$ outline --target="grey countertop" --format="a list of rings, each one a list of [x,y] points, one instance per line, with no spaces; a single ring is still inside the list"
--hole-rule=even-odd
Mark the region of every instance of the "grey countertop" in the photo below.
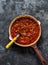
[[[28,14],[33,16],[37,18],[41,23],[42,30],[42,34],[40,40],[38,41],[38,45],[37,43],[39,49],[46,60],[48,61],[48,0],[0,0],[0,65],[42,65],[35,52],[34,51],[31,47],[25,48],[20,47],[14,44],[11,46],[13,47],[11,47],[7,50],[5,47],[6,44],[10,41],[9,38],[9,32],[8,31],[9,25],[13,19],[14,18],[21,14]]]

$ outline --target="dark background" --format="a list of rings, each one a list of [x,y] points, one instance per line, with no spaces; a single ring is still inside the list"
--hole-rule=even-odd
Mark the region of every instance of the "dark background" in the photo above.
[[[42,54],[48,62],[48,0],[0,0],[0,65],[42,65],[35,52],[34,51],[31,47],[25,48],[20,47],[14,44],[11,46],[13,47],[11,47],[7,50],[5,47],[5,46],[10,40],[9,39],[9,35],[8,31],[9,25],[14,18],[21,14],[28,14],[33,16],[37,18],[41,23],[42,30],[42,34],[40,40],[38,42],[38,47]]]

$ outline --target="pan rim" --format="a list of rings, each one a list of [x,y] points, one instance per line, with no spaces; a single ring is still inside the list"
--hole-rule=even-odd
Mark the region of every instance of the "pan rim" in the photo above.
[[[33,19],[39,24],[40,21],[39,21],[34,17],[30,15],[22,14],[24,15],[20,15],[14,18],[11,22],[9,26],[9,37],[12,38],[10,31],[11,32],[10,30],[12,25],[15,21],[16,20],[23,17],[27,17],[25,16],[32,18]],[[14,43],[17,44],[19,46],[24,47],[28,47],[33,45],[37,43],[41,36],[41,25],[39,25],[40,27],[40,33],[38,37],[34,42],[27,45],[23,45],[16,42]]]

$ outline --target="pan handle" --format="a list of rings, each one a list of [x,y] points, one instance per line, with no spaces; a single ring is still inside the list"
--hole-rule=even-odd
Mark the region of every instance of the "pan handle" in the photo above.
[[[45,60],[41,53],[36,45],[33,45],[32,47],[35,51],[39,58],[42,64],[43,65],[48,65],[47,61]]]

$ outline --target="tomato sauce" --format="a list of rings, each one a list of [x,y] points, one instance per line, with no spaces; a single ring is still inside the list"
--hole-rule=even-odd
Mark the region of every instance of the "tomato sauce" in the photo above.
[[[17,40],[16,42],[23,45],[27,45],[33,43],[38,37],[40,32],[40,28],[38,23],[34,20],[28,17],[24,17],[20,18],[15,21],[14,22],[11,27],[11,34],[12,38],[16,37],[16,36],[19,32],[21,35]]]

